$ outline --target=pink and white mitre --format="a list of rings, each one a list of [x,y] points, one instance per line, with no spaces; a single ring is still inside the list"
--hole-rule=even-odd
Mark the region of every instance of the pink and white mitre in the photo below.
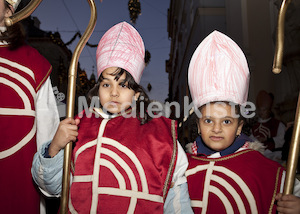
[[[227,36],[217,31],[215,31],[210,34],[199,44],[192,57],[188,70],[188,78],[190,91],[195,108],[198,108],[207,103],[218,101],[227,101],[242,105],[247,101],[250,75],[246,58],[243,52],[235,42]]]
[[[136,82],[139,83],[144,69],[145,67],[145,63],[144,59],[145,55],[145,50],[144,43],[140,35],[135,28],[126,22],[122,22],[117,24],[112,27],[104,34],[99,43],[96,54],[97,62],[97,73],[99,77],[102,72],[107,68],[112,67],[119,67],[124,69],[130,73],[133,77]]]

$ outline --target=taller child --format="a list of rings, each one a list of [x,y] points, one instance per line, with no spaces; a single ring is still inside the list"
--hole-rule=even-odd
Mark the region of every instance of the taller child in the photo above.
[[[97,51],[97,58],[98,82],[90,94],[99,96],[101,108],[94,108],[89,115],[85,111],[80,121],[69,118],[61,122],[57,132],[49,147],[45,146],[36,154],[32,170],[34,179],[42,189],[51,194],[60,194],[61,189],[62,161],[63,149],[69,140],[79,139],[74,143],[72,163],[74,167],[72,171],[73,177],[70,192],[69,209],[71,213],[171,213],[192,212],[188,195],[186,180],[184,173],[187,167],[187,159],[185,153],[176,139],[176,126],[175,122],[164,117],[151,118],[147,108],[149,99],[139,83],[145,66],[144,58],[145,52],[143,40],[135,28],[125,22],[120,22],[107,31],[100,40]],[[136,108],[132,105],[137,100]],[[77,124],[80,125],[77,133]]]
[[[243,119],[246,115],[243,109],[247,101],[250,75],[246,58],[242,51],[234,41],[222,33],[214,31],[201,42],[194,53],[189,66],[189,85],[194,105],[201,113],[197,121],[199,135],[192,147],[192,154],[188,156],[189,166],[186,173],[193,210],[197,213],[258,213],[262,214],[269,213],[276,213],[275,195],[280,192],[284,181],[284,170],[282,166],[264,156],[259,152],[255,150],[261,143],[252,141],[249,137],[242,133]],[[299,194],[299,181],[295,192]]]

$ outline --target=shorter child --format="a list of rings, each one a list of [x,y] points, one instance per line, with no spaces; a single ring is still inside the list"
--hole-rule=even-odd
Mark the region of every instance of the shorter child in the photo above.
[[[197,213],[276,213],[275,195],[279,193],[284,182],[284,168],[276,162],[264,157],[260,152],[264,147],[260,142],[252,142],[242,131],[243,125],[244,107],[247,100],[249,80],[249,72],[246,59],[242,51],[235,42],[220,32],[215,31],[202,41],[194,53],[189,66],[188,74],[190,91],[198,118],[197,123],[199,135],[196,140],[189,148],[190,154],[188,154],[189,166],[186,173],[192,208]],[[299,185],[296,193],[300,190]]]
[[[97,60],[98,82],[91,91],[91,96],[98,96],[102,108],[93,108],[90,114],[83,114],[80,121],[68,118],[61,122],[55,136],[50,144],[46,144],[34,157],[32,172],[34,180],[44,192],[51,196],[60,194],[61,188],[63,149],[69,141],[75,141],[72,153],[72,181],[70,189],[69,208],[70,213],[192,213],[187,187],[185,172],[188,164],[186,155],[177,140],[176,127],[176,122],[164,117],[151,118],[147,111],[149,100],[143,89],[139,84],[145,64],[145,52],[143,40],[134,27],[125,22],[121,22],[109,29],[100,40],[97,50]],[[136,100],[136,110],[133,104]],[[137,107],[144,104],[144,108]]]

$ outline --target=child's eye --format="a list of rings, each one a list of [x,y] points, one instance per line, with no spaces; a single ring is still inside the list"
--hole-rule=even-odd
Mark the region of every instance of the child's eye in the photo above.
[[[119,85],[123,88],[127,88],[128,87],[127,84],[123,83],[122,83]]]
[[[205,119],[204,122],[207,123],[212,123],[212,120],[210,119]]]
[[[104,83],[103,82],[102,87],[107,88],[105,87],[109,87],[109,84],[108,83]]]
[[[226,124],[230,124],[232,122],[229,120],[224,120],[223,123]]]

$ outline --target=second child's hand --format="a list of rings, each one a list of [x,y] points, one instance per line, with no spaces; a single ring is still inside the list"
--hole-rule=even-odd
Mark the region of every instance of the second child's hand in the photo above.
[[[78,125],[80,122],[80,120],[79,119],[67,118],[63,120],[62,120],[59,125],[55,135],[49,147],[49,154],[52,158],[53,157],[70,142],[72,141],[72,142],[76,141],[78,134]]]

